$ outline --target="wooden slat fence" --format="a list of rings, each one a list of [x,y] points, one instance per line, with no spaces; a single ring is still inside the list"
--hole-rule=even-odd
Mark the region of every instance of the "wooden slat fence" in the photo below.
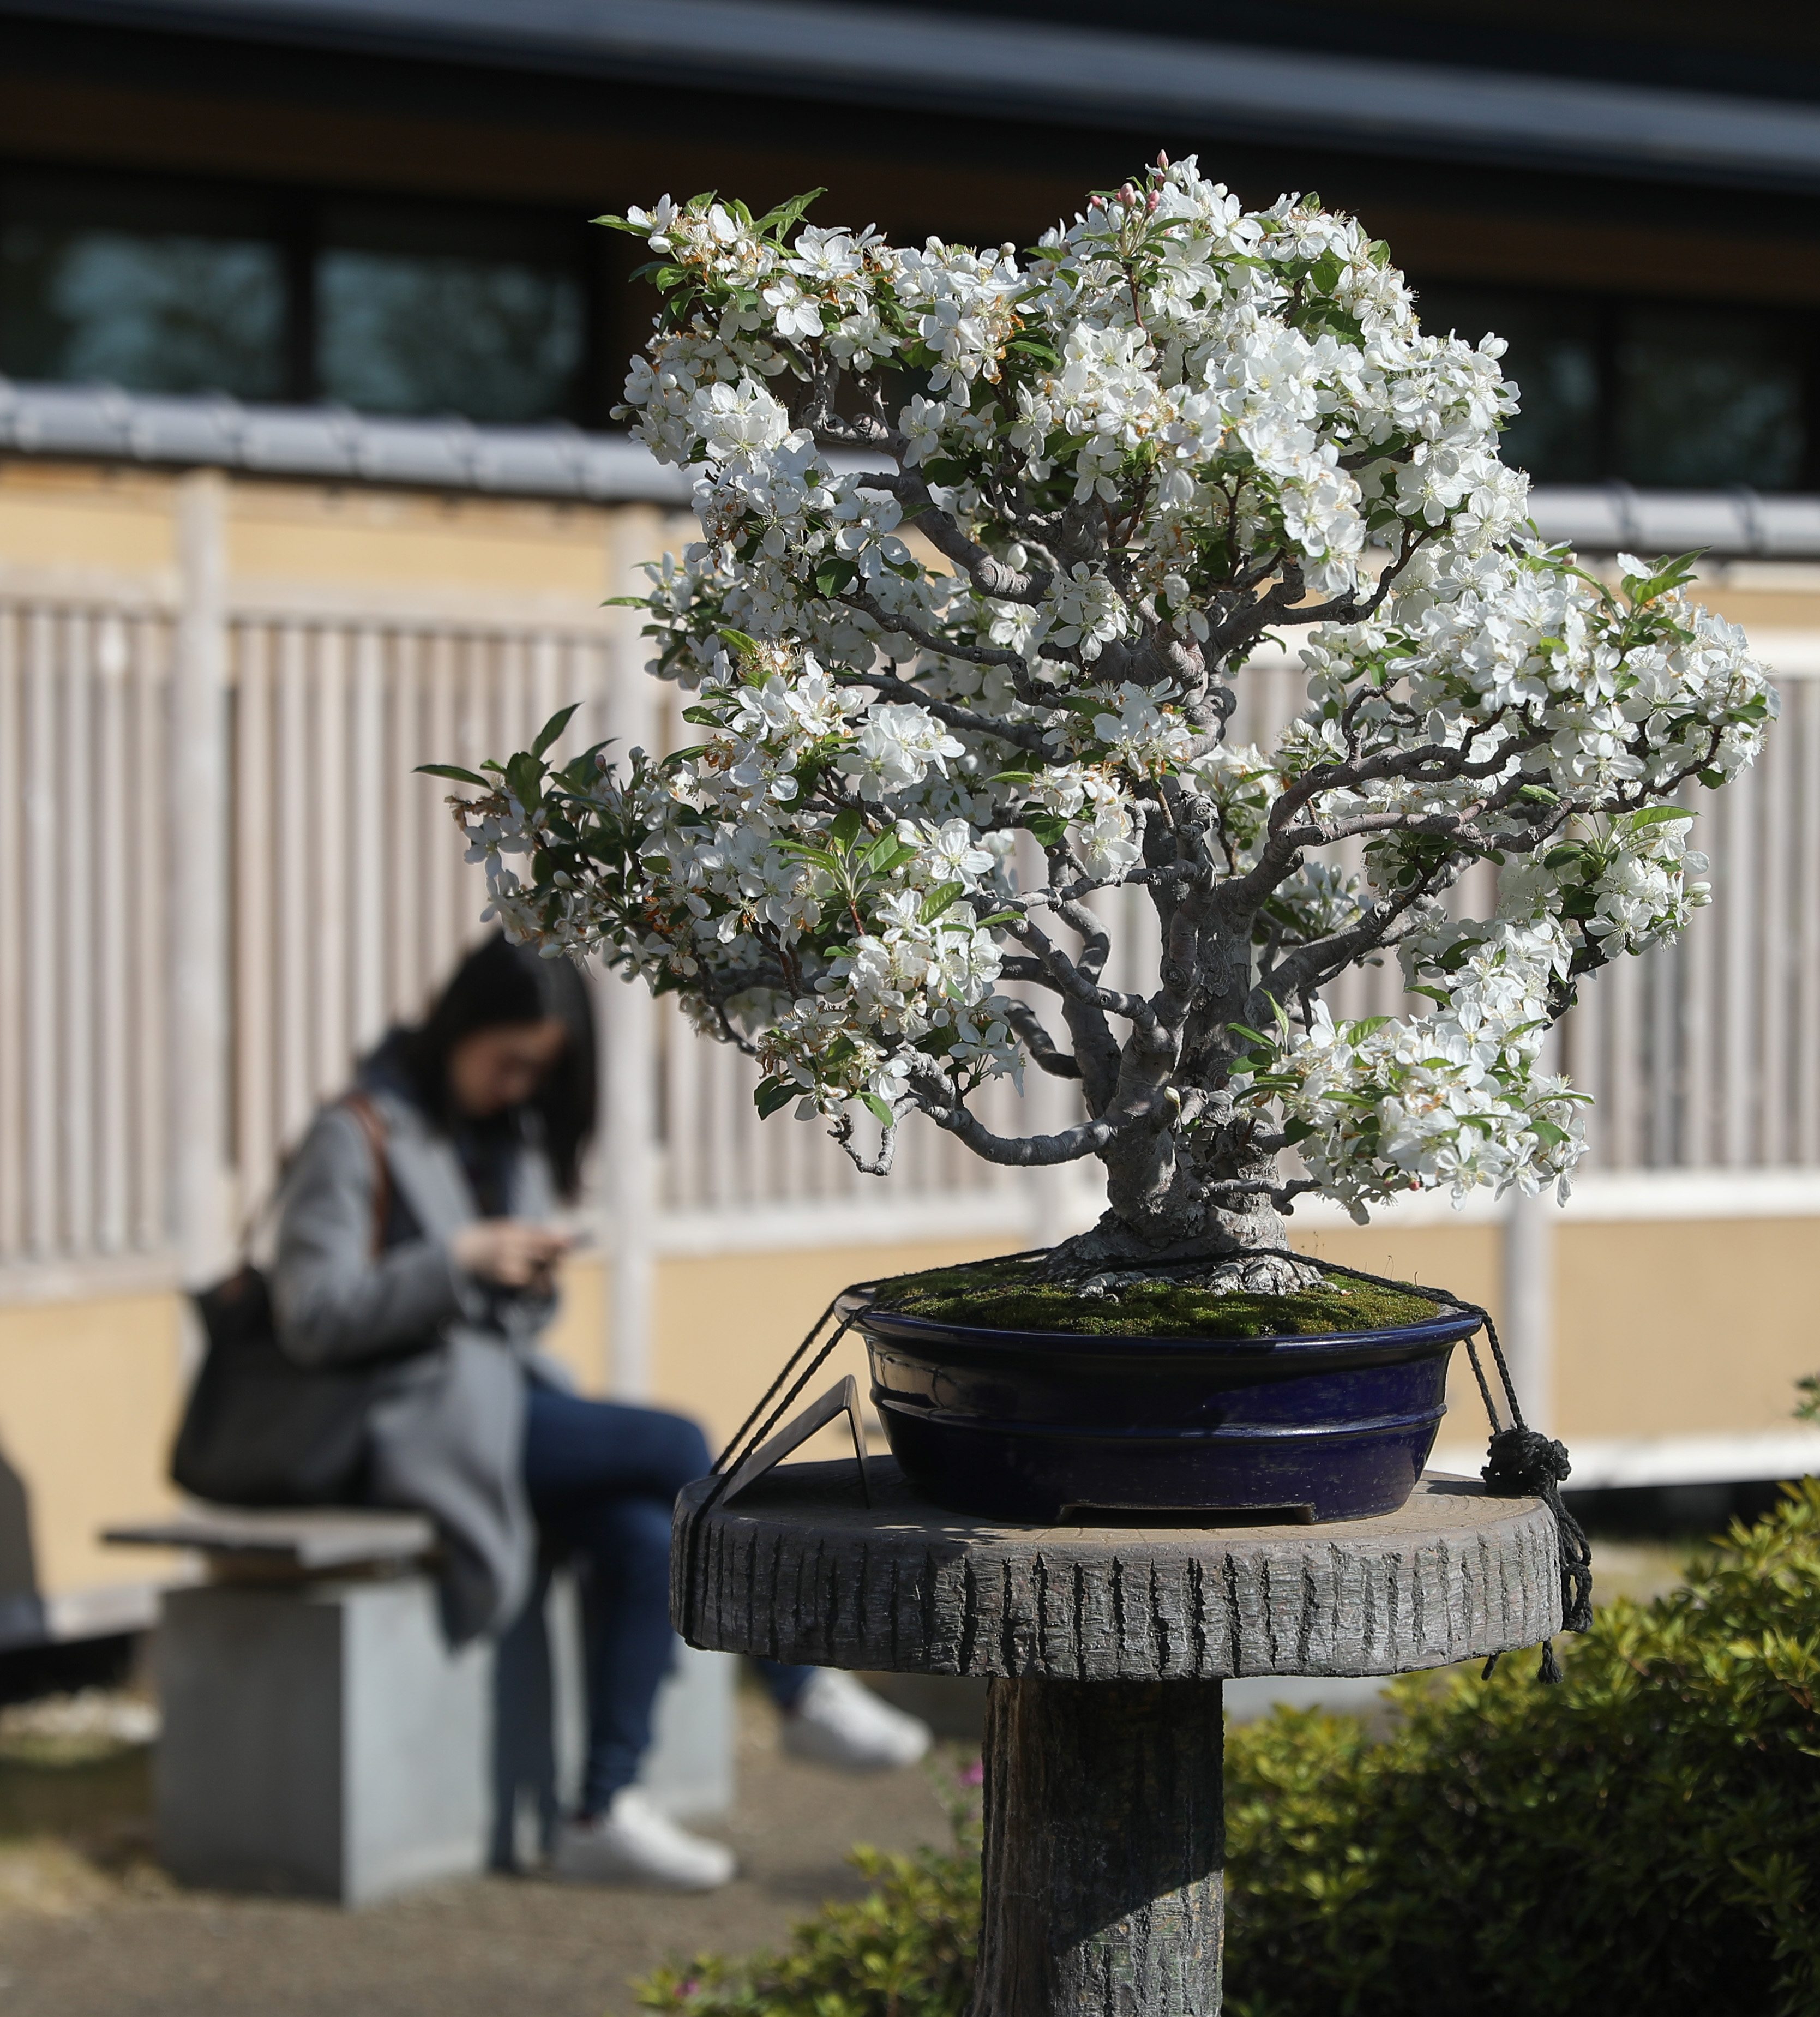
[[[437,784],[411,772],[430,758],[466,763],[519,745],[558,705],[582,701],[569,741],[597,740],[643,688],[639,639],[611,614],[499,611],[481,617],[364,605],[354,592],[237,598],[229,586],[225,661],[227,1046],[222,1073],[223,1229],[263,1197],[283,1148],[389,1023],[414,1015],[479,926],[480,871],[464,864]],[[193,1102],[171,1010],[171,911],[196,873],[195,821],[171,802],[170,722],[183,583],[35,580],[16,570],[0,576],[0,1288],[49,1267],[74,1290],[121,1261],[166,1264],[182,1250],[171,1171]],[[1609,1170],[1820,1168],[1820,685],[1786,681],[1782,723],[1759,770],[1703,812],[1699,842],[1714,857],[1717,903],[1674,952],[1622,965],[1589,987],[1563,1035],[1566,1068],[1596,1097],[1595,1164]],[[751,1066],[726,1048],[698,1041],[667,1007],[655,1018],[652,1158],[659,1243],[847,1237],[921,1211],[961,1225],[1042,1225],[1045,1182],[990,1169],[926,1126],[907,1129],[897,1173],[885,1185],[859,1176],[816,1128],[753,1114]],[[1234,734],[1266,741],[1302,702],[1300,673],[1281,666],[1252,673]],[[1334,1005],[1350,1016],[1403,1005],[1394,963],[1348,980]],[[1131,899],[1117,981],[1137,983],[1155,962],[1155,928]],[[1052,1127],[1067,1117],[1060,1094],[1045,1086],[1031,1110]],[[1018,1104],[1006,1088],[989,1104],[995,1125],[1016,1125]]]

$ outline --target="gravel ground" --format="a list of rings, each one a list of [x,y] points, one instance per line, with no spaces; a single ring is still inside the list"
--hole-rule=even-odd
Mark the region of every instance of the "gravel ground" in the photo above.
[[[311,1903],[178,1892],[144,1855],[142,1825],[120,1817],[80,1836],[86,1854],[52,1835],[0,1844],[0,2017],[604,2017],[636,2009],[629,1980],[667,1957],[709,1949],[737,1953],[779,1941],[826,1897],[856,1895],[862,1887],[842,1858],[856,1841],[897,1849],[946,1840],[947,1824],[921,1769],[859,1779],[784,1759],[777,1749],[775,1716],[762,1700],[743,1695],[739,1806],[720,1834],[740,1854],[742,1874],[723,1892],[692,1896],[492,1878],[450,1882],[354,1913]]]

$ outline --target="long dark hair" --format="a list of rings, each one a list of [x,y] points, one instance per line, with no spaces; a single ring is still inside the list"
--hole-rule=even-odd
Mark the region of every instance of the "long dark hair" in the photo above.
[[[422,1024],[404,1034],[400,1059],[425,1113],[446,1130],[455,1120],[449,1079],[449,1055],[460,1041],[481,1030],[557,1019],[568,1032],[563,1048],[534,1096],[507,1119],[507,1124],[521,1129],[527,1113],[535,1115],[560,1194],[571,1201],[580,1191],[580,1165],[596,1123],[597,1070],[594,1019],[587,986],[568,958],[543,958],[528,946],[515,946],[498,934],[481,944],[462,962]]]

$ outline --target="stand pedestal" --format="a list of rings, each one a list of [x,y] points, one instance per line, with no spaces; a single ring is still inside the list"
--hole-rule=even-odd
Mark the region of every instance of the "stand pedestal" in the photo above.
[[[914,1499],[890,1459],[869,1460],[870,1508],[850,1463],[784,1467],[757,1480],[730,1506],[701,1512],[708,1482],[689,1487],[679,1504],[672,1550],[673,1618],[690,1644],[795,1662],[992,1677],[986,1725],[983,1925],[977,2013],[989,2017],[1215,2017],[1220,2007],[1223,1680],[1249,1674],[1391,1675],[1531,1646],[1560,1629],[1560,1593],[1553,1518],[1539,1500],[1491,1499],[1476,1483],[1425,1477],[1404,1509],[1376,1519],[1316,1526],[1024,1528],[945,1512]]]

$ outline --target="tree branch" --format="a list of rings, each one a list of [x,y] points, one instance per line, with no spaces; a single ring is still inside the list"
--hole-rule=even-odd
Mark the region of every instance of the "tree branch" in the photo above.
[[[1045,1073],[1058,1078],[1079,1081],[1083,1074],[1076,1059],[1059,1048],[1031,1005],[1013,998],[1004,998],[1000,1006],[1007,1023],[1022,1041],[1033,1060]]]

